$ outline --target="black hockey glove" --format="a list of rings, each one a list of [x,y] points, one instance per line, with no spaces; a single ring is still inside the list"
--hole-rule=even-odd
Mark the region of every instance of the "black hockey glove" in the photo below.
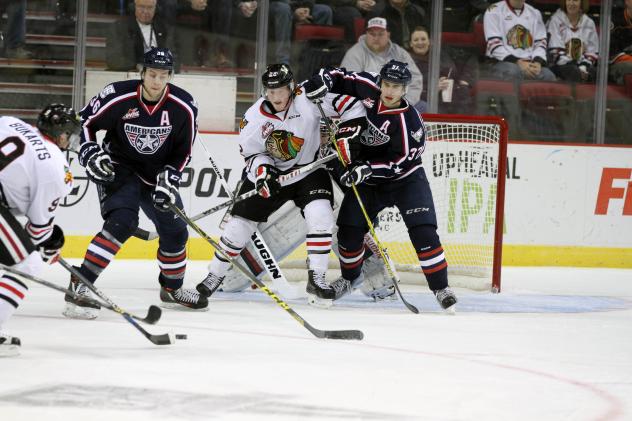
[[[48,239],[41,243],[36,246],[41,256],[43,261],[49,264],[55,263],[59,258],[61,250],[65,243],[65,239],[64,234],[62,230],[58,225],[54,225],[52,233]]]
[[[322,69],[318,74],[313,75],[310,79],[305,82],[303,86],[305,90],[306,97],[311,101],[315,103],[322,102],[323,99],[332,87],[333,83],[331,76]]]
[[[268,198],[280,192],[281,186],[278,180],[279,176],[279,172],[278,169],[271,165],[267,164],[262,164],[256,170],[256,181],[255,186],[259,195],[265,198]]]
[[[79,156],[79,164],[86,168],[89,179],[98,184],[106,184],[114,181],[115,175],[112,162],[110,157],[107,153],[103,151],[99,144],[95,142],[86,142],[81,145]]]
[[[152,197],[153,204],[156,209],[162,212],[166,212],[170,210],[169,205],[175,205],[182,174],[171,166],[167,166],[157,175],[157,182]]]
[[[340,123],[339,127],[335,135],[337,147],[340,153],[341,158],[345,165],[348,165],[358,159],[361,151],[361,138],[367,126],[366,119],[365,117],[360,117]]]
[[[348,187],[352,187],[352,184],[358,185],[370,178],[372,174],[372,170],[370,166],[367,162],[357,162],[357,163],[350,165],[340,178],[341,183]]]

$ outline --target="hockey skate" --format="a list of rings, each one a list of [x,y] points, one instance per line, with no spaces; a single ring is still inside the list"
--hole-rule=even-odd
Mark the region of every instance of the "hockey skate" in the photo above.
[[[308,303],[316,307],[323,308],[330,308],[335,298],[335,290],[326,282],[325,272],[316,273],[312,270],[308,270],[308,280],[306,288],[306,292],[308,297]]]
[[[201,311],[208,311],[208,298],[192,289],[187,289],[182,287],[178,289],[174,289],[161,287],[160,294],[161,306],[165,308],[182,310],[187,309]]]
[[[447,313],[451,314],[455,314],[457,300],[456,296],[450,288],[446,286],[446,288],[439,290],[433,291],[437,300],[440,305]]]
[[[71,274],[71,277],[68,289],[75,293],[80,299],[76,299],[67,293],[64,298],[66,302],[65,308],[62,313],[65,317],[77,319],[84,319],[89,320],[94,319],[99,315],[100,306],[96,304],[86,302],[81,299],[82,297],[93,298],[92,294],[88,287],[83,283],[76,276]]]
[[[196,286],[196,289],[203,297],[208,298],[219,288],[223,281],[225,277],[219,277],[210,272],[203,281]]]
[[[19,355],[20,351],[21,343],[19,338],[10,336],[0,333],[0,357],[7,357]]]

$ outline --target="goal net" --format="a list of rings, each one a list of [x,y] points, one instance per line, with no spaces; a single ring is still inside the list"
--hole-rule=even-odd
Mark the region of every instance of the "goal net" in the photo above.
[[[500,288],[500,273],[503,221],[504,188],[507,148],[507,127],[502,119],[495,117],[479,117],[444,115],[424,115],[426,130],[426,145],[422,158],[425,171],[431,186],[438,222],[438,233],[448,261],[449,282],[453,286],[498,292]],[[401,216],[396,208],[387,208],[380,213],[376,232],[380,241],[385,246],[404,282],[409,278],[408,273],[420,274],[416,278],[417,282],[424,280],[416,254]]]
[[[422,157],[423,165],[431,187],[438,221],[438,231],[448,264],[449,281],[451,286],[480,290],[500,291],[500,272],[503,226],[503,212],[507,151],[507,125],[501,118],[490,116],[424,115],[426,131],[426,145]],[[401,216],[396,208],[386,208],[378,216],[376,230],[378,238],[395,264],[402,283],[422,284],[426,281]],[[282,266],[286,268],[305,268],[306,249],[302,246],[283,261]],[[331,253],[330,268],[339,267],[336,257]]]

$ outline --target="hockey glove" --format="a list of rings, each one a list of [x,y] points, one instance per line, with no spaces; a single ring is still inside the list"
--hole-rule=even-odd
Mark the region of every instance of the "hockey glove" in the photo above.
[[[321,71],[313,76],[305,82],[303,86],[305,90],[306,97],[311,101],[315,103],[320,103],[331,88],[333,84],[331,77],[327,72],[326,74],[323,68]]]
[[[48,239],[36,246],[42,258],[45,263],[52,264],[58,261],[61,251],[62,247],[64,246],[65,240],[64,234],[62,230],[58,225],[54,225],[52,233]]]
[[[357,159],[361,151],[361,139],[364,131],[367,125],[365,116],[347,121],[341,123],[335,135],[337,147],[340,153],[341,159],[345,165],[348,165]]]
[[[348,187],[352,187],[352,184],[358,185],[370,178],[372,174],[372,170],[369,163],[364,162],[359,162],[347,167],[347,172],[344,172],[340,178],[341,183]]]
[[[170,210],[169,205],[175,205],[181,178],[181,173],[172,167],[167,165],[157,176],[157,182],[152,197],[153,204],[156,209],[162,212],[166,212]]]
[[[86,170],[89,179],[98,184],[106,184],[114,181],[115,175],[112,162],[110,157],[107,153],[103,151],[99,144],[92,142],[86,142],[81,145],[79,156],[79,162]]]
[[[256,181],[255,186],[259,195],[265,198],[268,198],[280,192],[281,186],[278,180],[279,176],[279,172],[278,169],[271,165],[267,164],[262,164],[256,170]]]

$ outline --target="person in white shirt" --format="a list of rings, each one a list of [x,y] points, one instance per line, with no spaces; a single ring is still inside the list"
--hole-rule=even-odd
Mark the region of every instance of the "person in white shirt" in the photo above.
[[[586,15],[589,7],[589,0],[561,0],[561,7],[553,15],[547,24],[547,31],[549,35],[548,49],[551,66],[551,70],[561,79],[574,82],[589,82],[595,80],[599,41],[595,24],[591,18]]]
[[[503,0],[489,6],[484,16],[484,30],[487,43],[487,56],[496,61],[491,70],[493,76],[503,80],[519,80],[528,79],[546,81],[555,81],[555,76],[551,70],[546,67],[547,61],[547,36],[541,13],[532,6],[525,4],[525,0]]]
[[[65,241],[62,229],[53,223],[60,202],[73,188],[73,177],[63,151],[78,142],[78,136],[81,126],[78,115],[73,109],[62,104],[50,104],[39,114],[36,128],[14,117],[6,116],[0,117],[0,210],[0,263],[31,275],[38,275],[46,265],[56,262]],[[20,344],[19,338],[2,333],[3,327],[24,299],[28,289],[25,283],[10,273],[4,271],[0,277],[0,356],[19,354]],[[25,217],[27,222],[23,225],[15,216]]]

